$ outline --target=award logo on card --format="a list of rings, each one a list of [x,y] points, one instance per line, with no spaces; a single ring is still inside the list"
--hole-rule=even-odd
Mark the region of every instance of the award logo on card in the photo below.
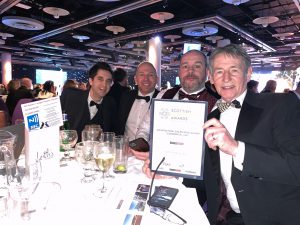
[[[32,114],[34,115],[27,116],[27,118],[28,126],[29,130],[38,129],[40,127],[39,124],[39,118],[38,114]]]

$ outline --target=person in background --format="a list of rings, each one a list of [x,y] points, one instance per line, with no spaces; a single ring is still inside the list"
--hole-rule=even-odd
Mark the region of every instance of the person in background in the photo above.
[[[283,93],[289,93],[290,91],[290,89],[289,88],[285,88],[283,91]]]
[[[62,111],[67,114],[71,129],[77,130],[79,141],[81,140],[81,133],[84,128],[87,124],[99,124],[104,132],[115,132],[117,120],[116,113],[116,104],[113,98],[109,96],[106,96],[110,89],[112,82],[112,72],[111,68],[108,63],[102,62],[98,62],[90,69],[89,74],[89,83],[91,87],[89,90],[84,91],[80,89],[76,88],[70,88],[64,89],[60,97],[61,101]]]
[[[17,103],[20,99],[28,98],[32,98],[34,97],[32,91],[32,81],[30,78],[26,77],[25,77],[20,80],[20,82],[21,86],[16,90],[13,92],[9,93],[6,101],[7,107],[8,107],[10,116],[12,116],[14,110]]]
[[[247,84],[247,90],[250,91],[254,93],[258,93],[258,88],[259,82],[254,80],[250,80]]]
[[[123,93],[131,91],[130,90],[130,88],[128,86],[128,76],[125,70],[121,68],[117,68],[113,73],[113,84],[108,94],[108,96],[110,96],[114,98],[116,102],[117,106],[117,108],[119,108],[121,97]]]
[[[63,86],[62,90],[64,90],[68,88],[78,88],[78,85],[76,81],[71,79],[67,79],[69,80],[66,80]]]
[[[262,93],[275,93],[276,88],[277,86],[277,82],[274,80],[268,80],[265,87],[264,88],[261,92]]]
[[[138,65],[134,78],[136,85],[137,83],[138,90],[125,91],[121,97],[119,108],[119,113],[118,120],[119,118],[118,129],[118,134],[127,136],[129,139],[129,141],[136,139],[136,134],[138,130],[140,125],[144,119],[145,116],[150,109],[151,99],[156,97],[159,92],[156,88],[158,78],[157,75],[156,70],[153,65],[149,62],[143,62]]]
[[[43,85],[43,90],[39,92],[39,93],[37,97],[38,99],[42,99],[54,97],[56,96],[56,87],[54,86],[54,82],[50,80],[46,81]]]
[[[78,84],[78,88],[82,90],[87,90],[86,83],[83,82],[79,82]]]
[[[41,84],[34,84],[33,87],[33,91],[32,92],[35,98],[36,97],[37,97],[39,93],[39,92],[43,90],[43,85]]]

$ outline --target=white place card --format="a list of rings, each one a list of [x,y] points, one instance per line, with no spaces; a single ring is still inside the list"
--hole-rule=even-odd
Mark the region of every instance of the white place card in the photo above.
[[[38,159],[42,160],[41,161],[42,167],[42,173],[43,179],[48,180],[53,180],[58,172],[59,166],[60,155],[59,148],[59,126],[63,125],[61,108],[60,101],[59,97],[55,97],[42,100],[40,100],[21,105],[24,118],[25,128],[25,155],[27,164],[31,163]]]

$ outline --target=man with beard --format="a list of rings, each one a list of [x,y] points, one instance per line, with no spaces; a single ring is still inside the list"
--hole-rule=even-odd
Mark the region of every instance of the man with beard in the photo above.
[[[208,101],[208,112],[210,112],[215,103],[219,97],[216,92],[211,89],[209,83],[205,83],[207,78],[206,73],[206,56],[202,52],[195,50],[191,50],[186,53],[181,57],[179,71],[180,86],[177,86],[164,92],[163,91],[158,94],[156,98],[159,99],[189,100],[204,101]],[[150,112],[147,116],[141,125],[137,134],[137,138],[149,139],[150,125]],[[143,160],[148,158],[148,154],[132,150],[133,154],[138,158]]]
[[[181,86],[170,89],[164,92],[160,92],[157,97],[159,99],[189,100],[200,101],[208,101],[208,112],[210,112],[212,108],[215,104],[219,96],[211,89],[209,83],[205,83],[207,77],[206,74],[206,68],[207,64],[206,57],[202,52],[195,50],[191,50],[183,55],[180,60],[179,75]],[[199,183],[195,180],[185,179],[183,183],[189,187],[197,187],[197,191],[199,203],[203,205],[205,201],[205,191],[203,185]],[[150,127],[150,113],[148,113],[145,119],[139,128],[136,138],[142,138],[148,141],[149,137]],[[147,160],[149,157],[149,152],[142,152],[131,149],[136,158],[143,160]]]

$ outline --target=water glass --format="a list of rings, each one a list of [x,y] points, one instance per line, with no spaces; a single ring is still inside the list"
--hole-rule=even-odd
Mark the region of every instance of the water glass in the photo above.
[[[75,158],[76,160],[82,168],[83,170],[84,176],[85,177],[81,179],[81,182],[85,183],[89,183],[93,181],[94,181],[95,169],[95,162],[93,156],[93,148],[98,146],[99,144],[99,142],[93,141],[87,141],[83,142],[80,142],[76,144],[75,149]]]
[[[115,173],[126,173],[127,171],[128,152],[129,147],[128,142],[128,138],[124,136],[116,136],[114,139],[115,145],[115,149],[116,155],[114,164],[113,169]]]

